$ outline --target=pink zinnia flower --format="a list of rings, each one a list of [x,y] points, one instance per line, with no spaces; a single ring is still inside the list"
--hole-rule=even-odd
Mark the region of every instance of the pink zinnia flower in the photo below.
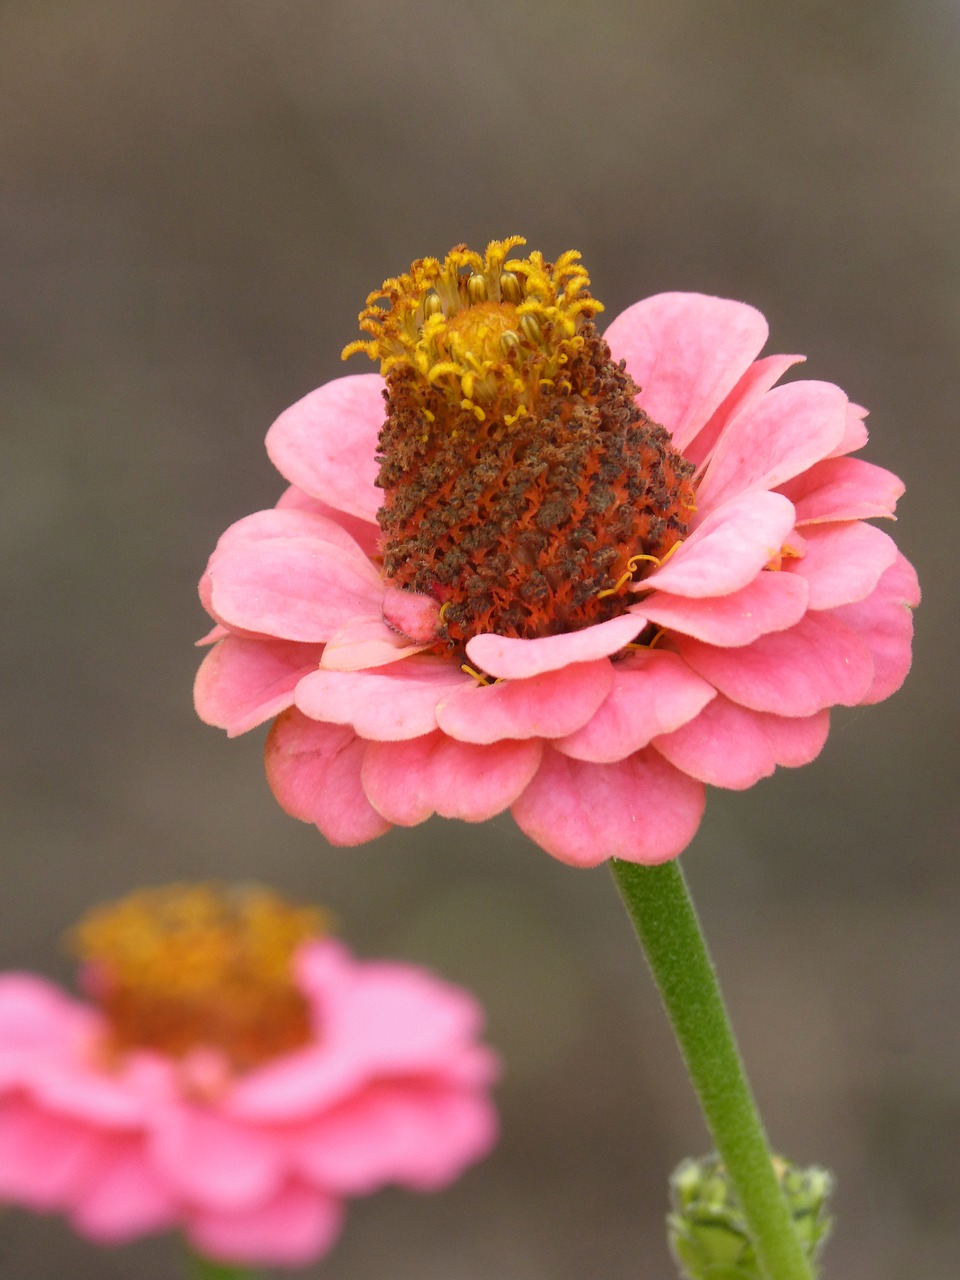
[[[76,935],[93,1003],[78,1002],[39,977],[15,973],[0,976],[0,1200],[67,1215],[78,1233],[107,1244],[170,1228],[181,1231],[200,1254],[228,1263],[303,1265],[326,1253],[339,1233],[346,1199],[394,1182],[419,1190],[439,1189],[488,1152],[496,1135],[496,1118],[487,1094],[497,1068],[492,1054],[477,1042],[481,1011],[466,993],[408,965],[358,962],[339,943],[317,937],[317,914],[289,906],[263,891],[223,892],[210,887],[174,886],[137,895],[88,917]]]
[[[599,310],[576,254],[504,261],[518,239],[491,245],[483,256],[458,248],[443,262],[426,258],[372,296],[360,320],[371,339],[351,346],[380,360],[382,375],[344,376],[312,392],[281,415],[267,436],[268,453],[290,485],[275,508],[241,519],[222,536],[201,582],[201,598],[217,624],[195,688],[201,718],[236,735],[272,718],[266,751],[267,777],[281,805],[340,845],[354,844],[436,813],[477,823],[510,807],[521,829],[555,857],[580,866],[616,857],[653,864],[678,855],[699,827],[707,784],[742,790],[775,770],[812,761],[827,737],[830,706],[875,703],[897,690],[909,668],[916,575],[888,535],[865,520],[892,515],[903,484],[890,472],[850,456],[866,443],[865,413],[832,384],[807,379],[774,385],[801,356],[758,356],[768,336],[763,316],[743,303],[694,294],[662,294],[632,305],[600,337],[591,318]]]

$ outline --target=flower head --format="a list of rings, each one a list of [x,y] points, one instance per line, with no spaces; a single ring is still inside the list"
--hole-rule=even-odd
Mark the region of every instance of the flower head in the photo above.
[[[522,239],[491,243],[483,256],[458,246],[444,260],[422,259],[370,297],[359,321],[368,337],[345,348],[378,360],[381,374],[351,375],[322,386],[281,415],[267,436],[268,453],[291,485],[274,509],[244,518],[223,534],[201,582],[201,598],[217,624],[195,688],[198,713],[234,735],[273,718],[267,745],[267,775],[282,806],[342,845],[438,814],[479,822],[509,807],[524,832],[563,861],[589,866],[612,856],[652,864],[679,854],[700,824],[705,783],[735,789],[814,758],[826,739],[830,706],[878,702],[899,687],[909,667],[916,576],[888,536],[866,520],[891,515],[903,485],[889,472],[850,456],[866,442],[865,415],[836,385],[806,380],[775,385],[799,357],[758,356],[768,334],[762,315],[744,304],[695,294],[665,294],[634,304],[600,336],[593,320],[601,309],[577,255],[510,257]]]
[[[140,893],[90,914],[73,933],[91,1002],[77,1002],[42,980],[25,974],[0,975],[0,1198],[36,1209],[65,1212],[80,1234],[110,1243],[165,1229],[181,1229],[199,1252],[222,1262],[301,1265],[325,1253],[339,1233],[345,1199],[391,1182],[425,1190],[442,1187],[490,1149],[497,1127],[487,1094],[496,1061],[477,1041],[481,1011],[467,994],[407,965],[356,962],[340,944],[320,936],[322,916],[260,890],[178,885]]]

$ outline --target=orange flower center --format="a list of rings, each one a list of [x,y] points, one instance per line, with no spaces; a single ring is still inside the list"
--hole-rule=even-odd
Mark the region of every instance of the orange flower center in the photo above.
[[[152,1049],[177,1058],[202,1049],[219,1050],[233,1069],[242,1070],[307,1043],[312,1036],[309,1005],[293,981],[292,958],[300,944],[323,931],[322,913],[287,903],[264,890],[252,888],[228,890],[212,885],[176,885],[143,891],[90,912],[73,931],[70,942],[85,964],[89,988],[109,1021],[109,1052],[118,1054],[134,1048]]]
[[[528,638],[575,630],[620,614],[636,597],[628,590],[684,538],[694,506],[693,467],[672,446],[666,429],[650,421],[636,403],[637,388],[596,331],[592,318],[603,306],[589,294],[589,279],[574,250],[547,264],[540,253],[508,260],[509,251],[525,242],[516,237],[491,244],[483,257],[459,245],[444,260],[422,259],[370,297],[359,324],[372,337],[346,347],[344,357],[361,350],[378,361],[387,384],[387,419],[379,438],[384,572],[394,585],[434,596],[443,605],[440,648],[461,650],[471,635],[485,631]]]

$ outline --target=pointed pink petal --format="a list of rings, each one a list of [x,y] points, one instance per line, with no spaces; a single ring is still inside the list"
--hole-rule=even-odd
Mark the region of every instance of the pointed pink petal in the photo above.
[[[114,1137],[104,1148],[102,1156],[73,1199],[70,1217],[75,1229],[85,1237],[105,1243],[119,1243],[172,1227],[182,1219],[182,1208],[168,1187],[147,1160],[142,1138]]]
[[[348,514],[313,497],[298,488],[294,485],[290,485],[279,498],[276,505],[277,509],[290,509],[303,510],[332,519],[350,535],[368,558],[374,558],[379,552],[381,540],[381,531],[375,520]]]
[[[208,570],[211,584],[210,607],[215,617],[226,624],[283,639],[309,643],[328,640],[354,617],[378,611],[383,589],[377,571],[369,563],[331,544],[302,537],[239,545],[224,552]]]
[[[882,575],[893,563],[897,555],[896,545],[887,534],[873,526],[856,521],[831,524],[811,525],[804,530],[805,555],[799,559],[784,559],[785,576],[805,578],[809,585],[809,607],[815,610],[829,609],[863,599],[871,593]]]
[[[475,681],[450,662],[440,659],[411,657],[404,661],[375,669],[352,672],[323,669],[306,676],[297,687],[296,704],[310,719],[350,725],[361,738],[379,741],[395,741],[423,736],[437,729],[437,705],[444,697],[464,685],[474,686]]]
[[[628,372],[641,389],[638,402],[652,420],[664,426],[673,436],[675,446],[682,452],[731,391],[762,348],[768,335],[767,323],[759,312],[743,303],[694,293],[663,293],[634,304],[613,321],[604,335],[615,360],[625,359]]]
[[[789,631],[769,634],[740,649],[719,649],[682,636],[676,637],[676,648],[693,669],[733,701],[748,708],[789,716],[808,716],[835,704],[853,706],[861,702],[873,679],[873,664],[868,649],[855,632],[830,613],[809,613]]]
[[[657,592],[644,599],[643,608],[650,620],[660,626],[721,647],[733,647],[748,644],[767,633],[784,630],[798,622],[806,611],[808,598],[806,583],[795,575],[762,571],[745,587],[731,594],[708,599],[693,599]]]
[[[224,638],[232,634],[231,630],[219,624],[215,624],[204,636],[194,642],[195,647],[203,647],[211,645]],[[208,600],[209,592],[203,593],[204,581],[201,579],[201,598],[203,598],[205,593]]]
[[[842,457],[826,459],[785,484],[781,490],[795,505],[798,524],[880,517],[893,517],[897,501],[904,491],[905,485],[896,475],[882,468],[858,459]]]
[[[823,458],[840,442],[845,428],[847,400],[843,392],[832,384],[814,381],[799,381],[775,387],[753,406],[734,418],[718,442],[697,492],[698,505],[704,514],[731,497],[754,489],[775,488]]]
[[[798,355],[772,355],[755,361],[747,370],[710,420],[683,449],[684,456],[701,470],[712,454],[718,440],[734,417],[754,405],[795,364],[804,362],[806,357]]]
[[[666,861],[680,853],[696,833],[705,803],[703,784],[678,771],[650,748],[615,764],[593,764],[571,759],[547,747],[540,770],[511,810],[521,830],[549,853],[570,865],[593,866],[611,857],[652,865]]]
[[[641,582],[639,591],[653,590],[691,597],[708,597],[729,594],[747,586],[768,563],[777,556],[794,523],[793,506],[780,493],[754,492],[734,497],[709,513],[664,564]]]
[[[225,729],[232,738],[274,717],[293,703],[294,691],[300,679],[317,668],[322,650],[322,645],[307,645],[294,642],[228,636],[207,654],[197,673],[194,689],[195,708],[200,719],[208,724]]]
[[[440,728],[448,735],[464,742],[484,744],[506,739],[549,738],[565,736],[586,723],[603,702],[613,684],[613,667],[606,658],[595,662],[579,663],[559,671],[551,671],[526,679],[483,686],[464,687],[446,696],[437,708],[436,717]]]
[[[340,1200],[318,1189],[290,1182],[268,1202],[242,1212],[220,1213],[211,1211],[191,1212],[187,1224],[187,1236],[198,1253],[214,1260],[241,1265],[276,1265],[288,1267],[304,1267],[324,1256],[333,1245],[341,1230],[345,1210]]]
[[[283,1146],[269,1131],[241,1124],[220,1115],[210,1107],[182,1105],[170,1108],[157,1122],[148,1139],[149,1158],[154,1167],[178,1195],[202,1207],[222,1211],[252,1208],[273,1196],[280,1187],[283,1165]]]
[[[266,438],[267,453],[278,470],[297,487],[337,509],[375,523],[382,494],[375,486],[378,469],[376,458],[378,434],[386,418],[383,380],[374,373],[338,378],[312,392],[284,412],[271,427]]]
[[[646,621],[639,613],[632,611],[580,630],[536,639],[520,639],[487,633],[475,636],[467,642],[466,653],[471,662],[490,676],[507,679],[520,679],[563,668],[575,663],[588,662],[613,655],[635,638],[644,628]]]
[[[697,715],[716,694],[714,688],[692,672],[676,654],[655,649],[638,652],[614,666],[614,683],[609,695],[592,719],[575,733],[554,743],[556,749],[574,758],[597,763],[619,761],[644,747],[657,735],[672,731]]]
[[[497,1116],[488,1099],[474,1092],[456,1090],[428,1078],[423,1080],[390,1081],[374,1084],[296,1135],[295,1156],[301,1174],[315,1184],[349,1195],[367,1194],[388,1183],[397,1183],[423,1190],[434,1190],[446,1185],[491,1150],[497,1135]]]
[[[435,812],[441,816],[472,822],[484,821],[503,811],[513,802],[536,772],[542,749],[539,741],[505,741],[483,746],[459,742],[439,733],[400,743],[371,743],[366,750],[362,775],[364,789],[371,803],[388,821],[405,826],[417,825]]]
[[[653,740],[655,748],[680,770],[711,785],[739,790],[752,786],[760,779],[773,773],[777,765],[795,767],[812,761],[822,748],[829,730],[829,711],[823,710],[809,717],[789,718],[748,710],[719,695],[698,717],[673,733]]]
[[[843,435],[838,443],[827,456],[832,457],[843,456],[856,451],[865,446],[868,441],[868,430],[864,421],[868,411],[861,406],[850,403],[847,408]]]
[[[383,834],[390,826],[368,803],[360,781],[360,771],[365,745],[348,727],[316,723],[294,709],[289,709],[277,718],[267,738],[265,753],[267,780],[279,804],[293,816],[316,825],[324,836],[334,845],[356,845]]]
[[[872,655],[875,669],[874,681],[861,700],[861,704],[872,704],[884,700],[901,686],[911,666],[911,646],[913,631],[912,609],[920,602],[920,589],[915,570],[904,557],[898,555],[897,560],[882,576],[874,592],[865,600],[836,609],[833,615],[857,632]]]

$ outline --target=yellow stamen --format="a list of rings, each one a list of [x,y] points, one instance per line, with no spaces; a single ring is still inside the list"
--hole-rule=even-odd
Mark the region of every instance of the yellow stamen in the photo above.
[[[461,670],[475,679],[480,685],[485,687],[495,682],[491,681],[487,676],[467,664],[461,664]]]
[[[451,404],[468,408],[481,423],[491,405],[508,425],[533,410],[544,382],[551,387],[558,371],[582,345],[578,330],[603,307],[589,292],[589,279],[576,251],[567,251],[550,265],[537,250],[524,259],[507,259],[511,250],[526,243],[522,236],[489,243],[484,256],[457,245],[443,261],[426,257],[415,262],[408,273],[386,280],[380,290],[370,295],[358,323],[370,337],[345,346],[343,359],[362,351],[379,363],[383,375],[409,367],[448,396]]]
[[[627,583],[632,580],[634,574],[640,563],[648,562],[660,567],[670,558],[681,544],[679,540],[672,544],[665,554],[661,557],[645,553],[637,553],[628,560],[628,567],[614,586],[597,592],[597,598],[600,599],[618,594]]]
[[[623,573],[614,587],[602,590],[596,593],[598,599],[604,598],[618,594],[624,585],[632,579],[633,571],[632,567]]]

